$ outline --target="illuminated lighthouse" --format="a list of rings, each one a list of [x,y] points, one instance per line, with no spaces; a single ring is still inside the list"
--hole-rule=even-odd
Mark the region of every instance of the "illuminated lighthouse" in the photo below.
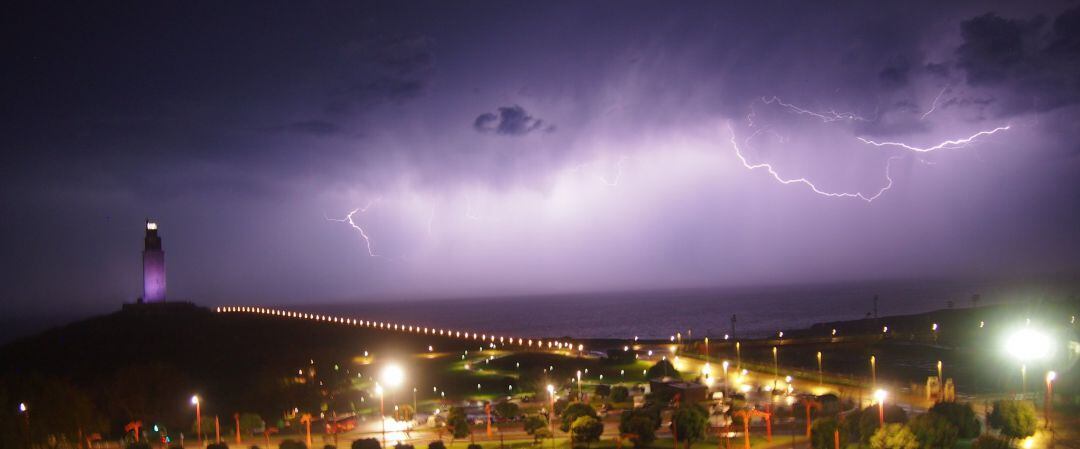
[[[165,301],[166,289],[165,257],[161,240],[158,234],[158,227],[156,222],[147,219],[144,242],[143,261],[143,292],[142,301],[146,303],[160,303]]]

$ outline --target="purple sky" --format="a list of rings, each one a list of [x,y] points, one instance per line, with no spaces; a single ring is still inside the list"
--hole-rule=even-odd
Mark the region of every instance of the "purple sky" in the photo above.
[[[133,299],[140,293],[142,220],[159,219],[169,271],[169,296],[203,303],[361,300],[368,298],[552,292],[950,277],[993,278],[1080,273],[1080,9],[1071,2],[702,2],[498,2],[324,2],[315,6],[291,2],[146,2],[43,6],[39,1],[10,6],[2,19],[3,76],[0,115],[0,303],[14,313],[89,307]],[[962,144],[937,145],[1006,126]],[[370,241],[341,218],[351,215]]]

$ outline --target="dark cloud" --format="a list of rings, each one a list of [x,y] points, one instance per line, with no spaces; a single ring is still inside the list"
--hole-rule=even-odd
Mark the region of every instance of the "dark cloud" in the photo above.
[[[492,113],[483,113],[474,120],[473,126],[476,131],[483,133],[492,133],[511,136],[523,136],[535,131],[552,132],[556,129],[553,125],[545,125],[544,121],[531,116],[519,105],[498,108],[498,114]]]
[[[435,58],[430,48],[430,40],[423,36],[377,36],[353,42],[346,46],[343,52],[344,69],[342,75],[343,86],[334,92],[335,97],[326,107],[327,112],[340,113],[351,112],[358,106],[386,102],[399,103],[423,95],[429,87],[435,66]]]
[[[896,64],[887,66],[879,72],[879,79],[883,87],[891,89],[907,86],[909,82],[909,77],[910,65],[905,61],[901,61]]]
[[[1004,18],[994,13],[989,13],[964,21],[961,25],[962,44],[956,51],[958,67],[964,71],[967,84],[974,87],[998,88],[997,95],[998,115],[1010,115],[1034,111],[1044,111],[1080,102],[1080,7],[1062,12],[1053,22],[1053,26],[1047,27],[1048,20],[1042,16],[1025,19]]]

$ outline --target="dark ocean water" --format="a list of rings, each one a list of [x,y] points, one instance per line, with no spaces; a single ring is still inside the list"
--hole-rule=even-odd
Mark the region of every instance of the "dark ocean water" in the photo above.
[[[515,297],[492,297],[475,299],[402,300],[390,302],[293,306],[289,309],[367,319],[530,337],[627,338],[667,338],[675,333],[692,331],[693,336],[720,336],[731,331],[731,316],[736,315],[736,333],[741,336],[762,336],[784,329],[804,328],[819,322],[859,319],[874,311],[873,297],[878,295],[878,316],[918,313],[950,307],[970,307],[973,294],[981,294],[980,305],[1009,301],[1062,298],[1078,293],[1076,283],[1023,283],[953,282],[912,282],[856,283],[816,286],[678,290]]]

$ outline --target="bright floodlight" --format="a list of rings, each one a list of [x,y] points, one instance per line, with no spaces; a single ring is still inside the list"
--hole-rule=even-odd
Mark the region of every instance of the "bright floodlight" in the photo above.
[[[1054,371],[1049,371],[1046,376],[1046,380],[1048,383],[1053,382],[1056,378],[1056,372]]]
[[[199,403],[199,399],[197,395],[193,395],[190,400],[190,403],[193,405],[198,405]]]
[[[1005,342],[1005,349],[1008,354],[1017,359],[1023,361],[1046,358],[1050,353],[1052,346],[1050,338],[1045,334],[1029,328],[1023,328],[1008,336]]]
[[[24,413],[27,411],[27,407],[25,403],[19,403],[19,411]]]
[[[383,383],[384,383],[389,387],[393,388],[401,385],[404,379],[404,371],[398,365],[390,364],[383,368],[380,376]]]
[[[554,392],[554,387],[552,384],[548,384],[546,387],[546,389],[550,395],[551,394]]]
[[[887,393],[884,389],[879,389],[875,391],[873,395],[875,400],[879,403],[883,402],[886,398],[887,397]]]

